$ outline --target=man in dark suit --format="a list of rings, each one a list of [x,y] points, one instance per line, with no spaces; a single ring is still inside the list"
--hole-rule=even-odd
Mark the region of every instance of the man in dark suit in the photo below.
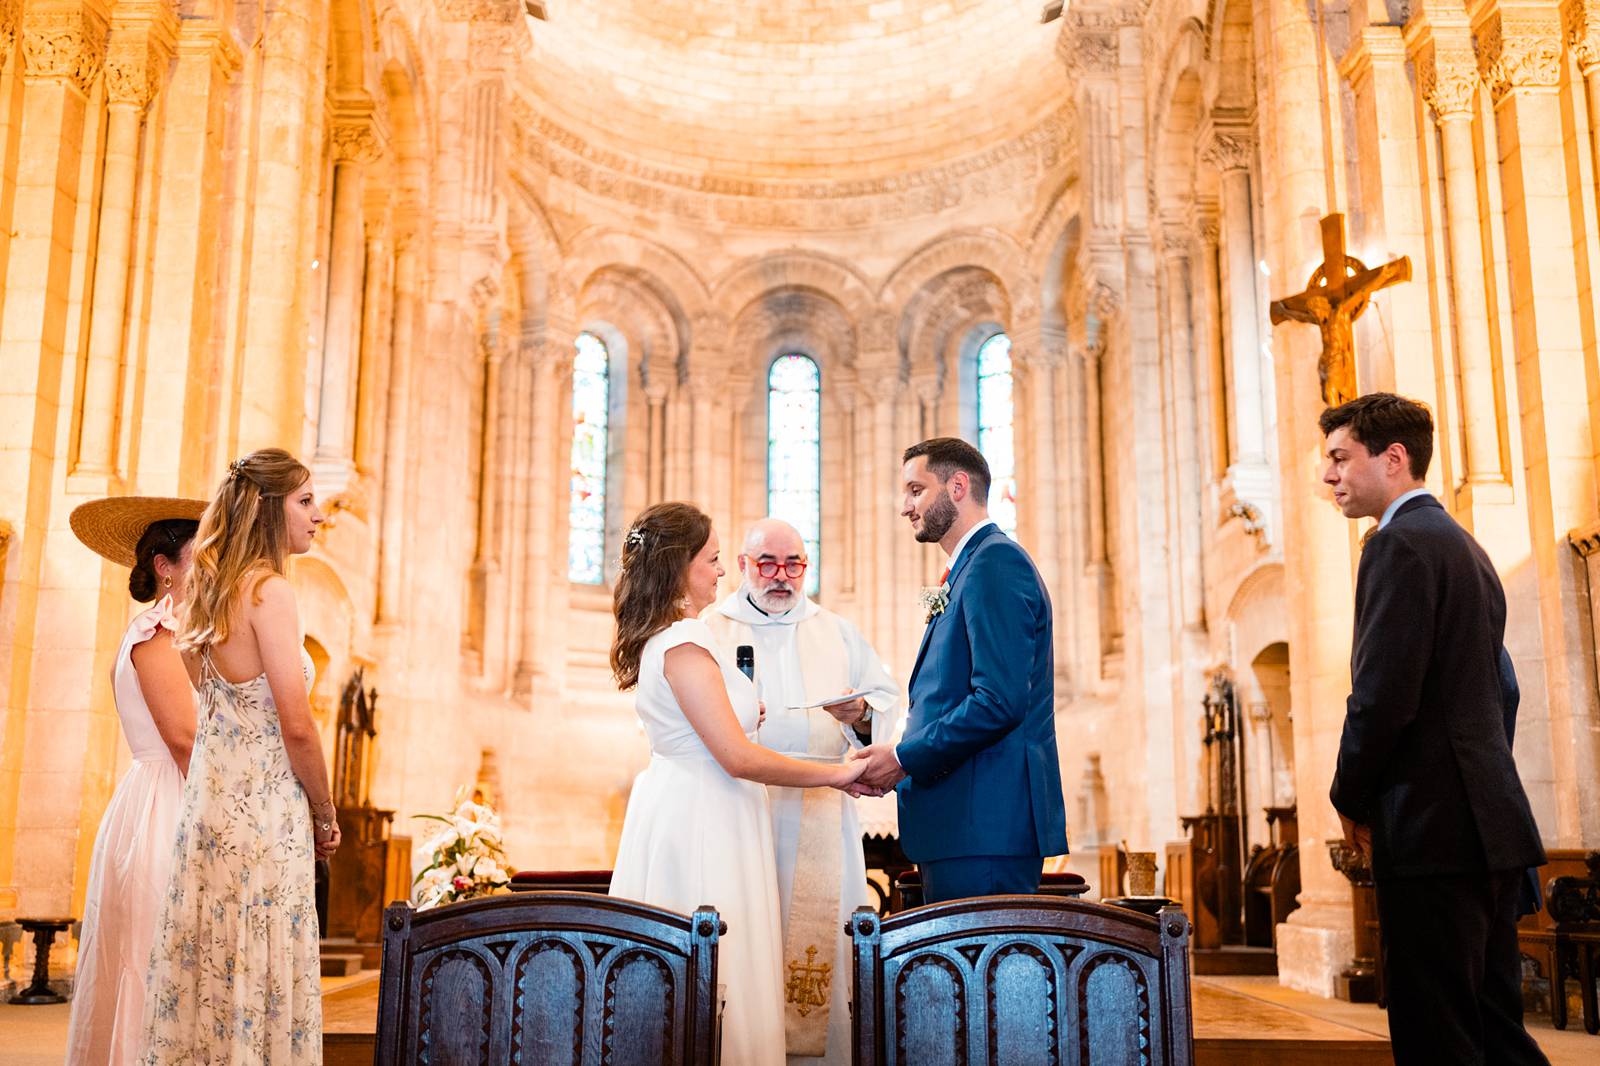
[[[1524,872],[1544,861],[1543,847],[1508,742],[1501,659],[1506,607],[1501,583],[1489,557],[1422,486],[1432,453],[1432,420],[1425,406],[1390,394],[1371,394],[1324,412],[1320,420],[1328,463],[1323,477],[1347,518],[1379,518],[1378,529],[1361,554],[1356,587],[1352,682],[1331,796],[1349,842],[1370,854],[1384,942],[1390,1030],[1396,1063],[1546,1063],[1546,1059],[1524,1029],[1515,923]]]
[[[950,560],[940,587],[923,591],[928,621],[909,685],[910,703],[907,729],[900,745],[875,744],[855,754],[872,762],[858,784],[865,790],[882,791],[897,785],[901,846],[920,868],[926,902],[985,895],[1037,892],[1044,858],[1066,852],[1065,815],[1055,734],[1051,602],[1042,580],[1027,553],[987,517],[990,470],[979,450],[957,438],[934,438],[905,451],[903,516],[909,519],[918,542],[939,544]]]

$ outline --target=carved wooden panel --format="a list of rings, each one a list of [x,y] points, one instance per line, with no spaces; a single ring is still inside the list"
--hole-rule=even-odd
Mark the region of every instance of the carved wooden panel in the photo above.
[[[586,893],[527,892],[418,911],[399,903],[386,910],[376,1066],[634,1066],[645,1063],[697,1065],[712,1063],[715,1045],[716,948],[722,925],[710,908],[687,917],[633,902]]]
[[[956,901],[881,919],[865,907],[852,918],[855,959],[853,1038],[857,1063],[866,1066],[1156,1066],[1189,1066],[1192,1050],[1187,949],[1189,922],[1179,908],[1166,908],[1157,919],[1111,906],[1043,896],[1009,896]]]

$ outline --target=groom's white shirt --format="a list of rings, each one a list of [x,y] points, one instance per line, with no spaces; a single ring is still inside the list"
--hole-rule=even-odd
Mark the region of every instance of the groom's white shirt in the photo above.
[[[992,518],[985,518],[977,523],[960,539],[949,557],[947,566],[952,572],[963,551],[975,535],[982,529],[987,526],[996,524]]]

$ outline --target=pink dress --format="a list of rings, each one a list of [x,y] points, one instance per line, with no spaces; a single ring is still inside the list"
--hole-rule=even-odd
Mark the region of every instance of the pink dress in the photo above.
[[[175,629],[169,597],[135,617],[127,630],[113,666],[113,696],[134,762],[116,789],[103,816],[94,847],[84,908],[77,977],[70,1011],[67,1066],[121,1066],[135,1062],[142,1033],[146,981],[156,924],[168,889],[184,778],[157,730],[130,659],[133,647],[151,638],[159,628]]]

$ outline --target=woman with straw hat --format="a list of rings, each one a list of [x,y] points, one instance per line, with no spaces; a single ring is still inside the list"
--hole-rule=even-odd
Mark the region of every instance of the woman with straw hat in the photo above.
[[[193,690],[174,642],[175,612],[185,598],[194,535],[206,504],[204,500],[127,496],[96,500],[80,505],[70,516],[71,529],[84,544],[111,562],[130,568],[128,587],[134,601],[157,603],[135,616],[125,634],[112,668],[113,698],[134,761],[111,797],[96,838],[86,896],[76,984],[70,1015],[67,1062],[71,1066],[124,1066],[136,1060],[143,1016],[145,981],[157,919],[167,891],[183,785],[197,726]]]
[[[293,590],[285,575],[289,555],[309,552],[323,516],[317,507],[308,469],[283,450],[266,448],[234,461],[201,521],[178,646],[199,694],[200,722],[180,814],[172,880],[155,930],[140,1062],[152,1066],[228,1063],[234,1066],[314,1066],[322,1061],[319,939],[314,896],[314,861],[338,848],[339,833],[321,740],[308,698],[311,671]]]

